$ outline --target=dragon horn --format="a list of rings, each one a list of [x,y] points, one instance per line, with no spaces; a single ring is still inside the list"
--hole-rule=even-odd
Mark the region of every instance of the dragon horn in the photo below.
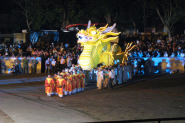
[[[135,46],[131,47],[131,49],[129,49],[129,52],[137,46],[138,45],[133,45]]]
[[[87,30],[91,25],[91,20],[89,20],[88,23]]]
[[[107,29],[102,32],[102,34],[104,34],[112,30],[116,27],[116,23],[113,23],[115,24],[111,27],[108,27]]]
[[[105,28],[107,28],[108,24],[106,24]]]
[[[132,46],[133,42],[131,42],[129,48]]]
[[[127,52],[129,48],[129,44],[131,43],[128,43],[125,49],[125,52]]]

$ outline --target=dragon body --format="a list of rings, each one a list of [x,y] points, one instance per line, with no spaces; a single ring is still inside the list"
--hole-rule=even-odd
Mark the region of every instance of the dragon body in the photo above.
[[[107,66],[109,65],[113,65],[114,63],[114,59],[123,59],[124,54],[121,50],[120,46],[118,44],[117,46],[118,40],[118,35],[121,33],[115,33],[111,31],[115,28],[116,24],[115,24],[111,27],[107,27],[108,25],[104,26],[106,27],[101,27],[98,29],[94,26],[90,26],[91,24],[91,20],[90,22],[89,20],[88,25],[86,30],[81,30],[77,33],[78,43],[81,43],[81,47],[82,45],[84,47],[83,51],[80,56],[79,60],[80,66],[81,66],[83,70],[89,70],[93,68],[97,67],[98,64],[103,63]],[[115,44],[111,45],[111,43],[112,42]]]

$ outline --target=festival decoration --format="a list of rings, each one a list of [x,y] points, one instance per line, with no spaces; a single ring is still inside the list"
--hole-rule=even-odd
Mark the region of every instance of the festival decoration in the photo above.
[[[126,52],[119,51],[121,52],[119,52],[115,55],[123,55],[122,63],[123,63],[128,60],[128,56],[131,55],[128,53],[138,45],[133,45],[132,47],[133,42],[130,43],[128,43],[126,48],[125,51]]]
[[[116,27],[116,25],[115,23],[112,27],[108,27],[108,25],[104,26],[106,27],[101,27],[98,29],[97,30],[95,26],[90,26],[91,24],[91,20],[90,22],[89,20],[88,25],[86,30],[81,30],[77,33],[78,43],[79,43],[84,47],[79,59],[80,66],[81,66],[83,70],[89,70],[95,67],[97,67],[98,64],[103,63],[107,66],[109,65],[113,65],[114,63],[114,59],[123,59],[123,57],[124,53],[121,50],[120,46],[118,44],[117,46],[118,40],[118,35],[121,33],[115,33],[111,31]],[[117,55],[115,54],[120,53]]]

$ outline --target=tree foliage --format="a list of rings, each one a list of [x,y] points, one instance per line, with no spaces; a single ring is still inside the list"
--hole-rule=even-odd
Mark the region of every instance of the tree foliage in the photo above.
[[[174,1],[176,0],[123,0],[92,0],[94,1],[88,0],[11,0],[14,4],[13,7],[15,11],[14,13],[21,13],[24,17],[20,16],[25,22],[26,26],[28,30],[56,29],[60,29],[65,28],[65,26],[69,24],[80,23],[87,23],[89,19],[93,21],[91,22],[107,23],[111,25],[114,23],[117,23],[117,27],[121,32],[126,28],[144,29],[144,27],[154,27],[162,22],[163,24],[171,29],[173,25],[179,21],[184,19],[184,8],[185,2],[182,0]]]
[[[184,13],[184,1],[180,0],[179,1],[171,0],[161,0],[163,1],[156,0],[155,3],[156,10],[159,16],[159,17],[164,25],[165,26],[167,27],[167,32],[168,30],[169,39],[171,36],[171,30],[174,24],[178,22],[182,19],[183,19]]]

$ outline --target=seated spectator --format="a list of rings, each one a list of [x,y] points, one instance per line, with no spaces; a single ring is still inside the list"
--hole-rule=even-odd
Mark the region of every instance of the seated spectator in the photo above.
[[[175,57],[175,53],[173,51],[172,54],[170,57]]]
[[[184,58],[184,56],[185,56],[183,52],[181,52],[180,57]]]
[[[164,57],[168,57],[168,53],[166,51],[164,54]]]
[[[15,75],[17,75],[16,68],[15,70],[15,65],[13,65],[13,67],[11,69],[11,73]]]

